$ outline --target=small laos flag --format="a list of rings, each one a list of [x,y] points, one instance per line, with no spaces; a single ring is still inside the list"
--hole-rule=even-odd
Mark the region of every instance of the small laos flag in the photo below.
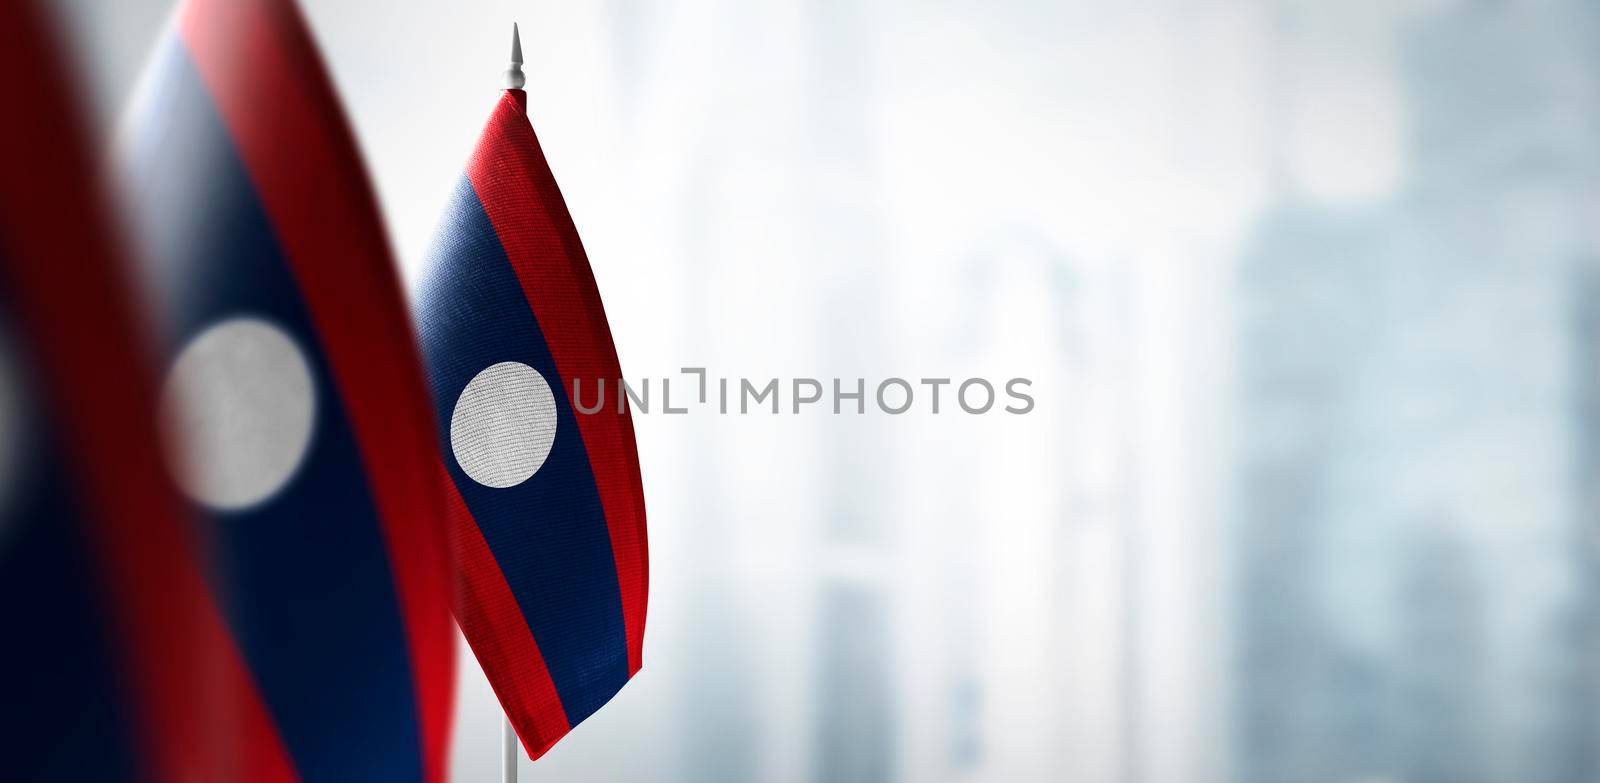
[[[592,413],[574,409],[573,383],[596,395],[602,382],[614,389],[622,376],[602,303],[579,237],[528,118],[520,70],[520,45],[514,44],[513,67],[442,222],[419,287],[416,315],[442,439],[442,470],[456,570],[458,621],[529,755],[535,759],[614,696],[640,667],[648,575],[645,511],[632,421],[616,397]]]
[[[160,403],[168,438],[180,447],[168,460],[173,483],[188,501],[207,548],[207,580],[268,719],[251,750],[264,760],[250,774],[308,781],[442,781],[455,674],[449,568],[432,419],[413,336],[373,193],[312,38],[292,0],[188,0],[158,50],[127,129],[121,164],[141,250],[141,274],[162,356]]]

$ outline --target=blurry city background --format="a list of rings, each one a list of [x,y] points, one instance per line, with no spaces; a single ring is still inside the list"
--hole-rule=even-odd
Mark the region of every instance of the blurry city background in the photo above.
[[[662,377],[690,365],[732,377],[1032,377],[1038,406],[1031,415],[859,415],[637,416],[654,555],[645,670],[617,699],[522,776],[525,781],[1076,781],[1116,783],[1556,783],[1600,780],[1600,7],[1581,0],[1138,0],[1111,2],[620,0],[588,3],[307,0],[303,2],[367,156],[405,274],[412,275],[497,91],[513,19],[523,26],[532,117],[585,240],[629,377]],[[170,9],[166,0],[59,0],[108,136]],[[453,768],[461,781],[497,776],[500,711],[469,654],[463,656]]]

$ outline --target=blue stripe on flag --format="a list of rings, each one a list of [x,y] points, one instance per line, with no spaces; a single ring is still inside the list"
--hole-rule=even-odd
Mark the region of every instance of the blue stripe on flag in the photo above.
[[[6,384],[15,429],[0,447],[12,450],[0,482],[0,614],[12,636],[1,648],[0,747],[8,776],[27,781],[134,780],[138,778],[134,725],[127,698],[120,641],[108,631],[115,627],[84,516],[82,487],[71,483],[72,464],[59,442],[57,411],[38,385],[37,363],[0,290],[0,383]]]

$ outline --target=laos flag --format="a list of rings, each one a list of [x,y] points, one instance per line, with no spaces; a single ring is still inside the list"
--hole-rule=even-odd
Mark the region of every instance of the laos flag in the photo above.
[[[242,780],[238,772],[268,767],[230,753],[256,724],[250,695],[195,564],[194,536],[163,474],[153,417],[155,383],[145,362],[144,327],[127,281],[126,252],[116,236],[96,160],[42,6],[28,0],[0,1],[0,29],[5,30],[0,69],[15,76],[0,82],[0,104],[16,109],[0,121],[0,616],[7,642],[0,645],[0,778],[25,781]]]
[[[437,444],[412,332],[373,195],[335,94],[304,22],[292,0],[187,0],[150,66],[126,128],[120,162],[142,254],[140,274],[159,342],[162,422],[174,449],[166,461],[173,483],[195,516],[207,549],[207,581],[268,717],[267,755],[275,747],[287,776],[308,781],[437,781],[443,778],[454,673],[448,559],[436,473]]]
[[[536,758],[615,695],[640,667],[648,575],[644,503],[632,422],[616,391],[621,373],[601,300],[579,237],[526,114],[526,93],[510,88],[500,96],[447,210],[418,288],[416,315],[442,440],[441,465],[456,572],[458,621],[530,757]],[[575,408],[575,383],[584,388],[585,410]],[[597,408],[593,400],[603,387],[614,394]]]

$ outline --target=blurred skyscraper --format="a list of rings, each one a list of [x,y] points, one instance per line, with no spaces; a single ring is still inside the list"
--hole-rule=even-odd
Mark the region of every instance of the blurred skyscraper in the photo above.
[[[1600,264],[1590,262],[1570,292],[1575,300],[1573,363],[1582,369],[1576,375],[1576,480],[1578,489],[1573,511],[1574,523],[1567,537],[1575,576],[1573,583],[1575,594],[1551,641],[1559,649],[1567,651],[1567,659],[1551,685],[1561,703],[1557,714],[1568,726],[1565,748],[1553,761],[1563,766],[1570,779],[1600,780],[1600,685],[1600,600],[1600,371],[1596,371],[1600,348]]]
[[[854,378],[873,378],[886,363],[883,268],[856,260],[882,256],[878,149],[873,131],[877,124],[878,80],[876,10],[848,0],[808,0],[799,7],[799,21],[806,32],[800,119],[809,130],[803,150],[813,174],[799,189],[801,219],[809,224],[805,250],[823,274],[813,323],[823,347],[820,363],[823,403],[850,417],[875,404],[865,380],[858,388]],[[832,433],[822,444],[822,494],[818,521],[821,558],[817,578],[816,652],[812,707],[814,740],[810,777],[818,783],[871,783],[895,779],[899,725],[892,672],[892,569],[897,543],[886,502],[899,466],[883,457],[881,423],[864,419]],[[863,392],[863,399],[835,401],[835,391]]]
[[[1258,227],[1240,266],[1236,535],[1235,762],[1239,780],[1269,782],[1380,779],[1415,781],[1592,781],[1593,712],[1572,707],[1593,700],[1595,578],[1591,553],[1572,542],[1593,536],[1593,375],[1597,359],[1594,323],[1578,316],[1590,308],[1597,164],[1597,37],[1594,12],[1585,2],[1457,2],[1426,10],[1399,36],[1410,164],[1397,194],[1369,203],[1329,207],[1306,201],[1290,184]]]
[[[1372,584],[1371,563],[1329,561],[1328,552],[1338,524],[1339,474],[1346,447],[1340,442],[1360,413],[1353,387],[1364,341],[1359,258],[1376,259],[1369,236],[1374,220],[1364,215],[1332,215],[1291,203],[1268,216],[1241,268],[1239,419],[1245,429],[1239,438],[1236,615],[1239,625],[1236,651],[1238,778],[1246,783],[1364,779],[1384,771],[1383,710],[1374,702],[1381,665],[1374,654],[1342,635],[1322,583],[1341,578]]]

